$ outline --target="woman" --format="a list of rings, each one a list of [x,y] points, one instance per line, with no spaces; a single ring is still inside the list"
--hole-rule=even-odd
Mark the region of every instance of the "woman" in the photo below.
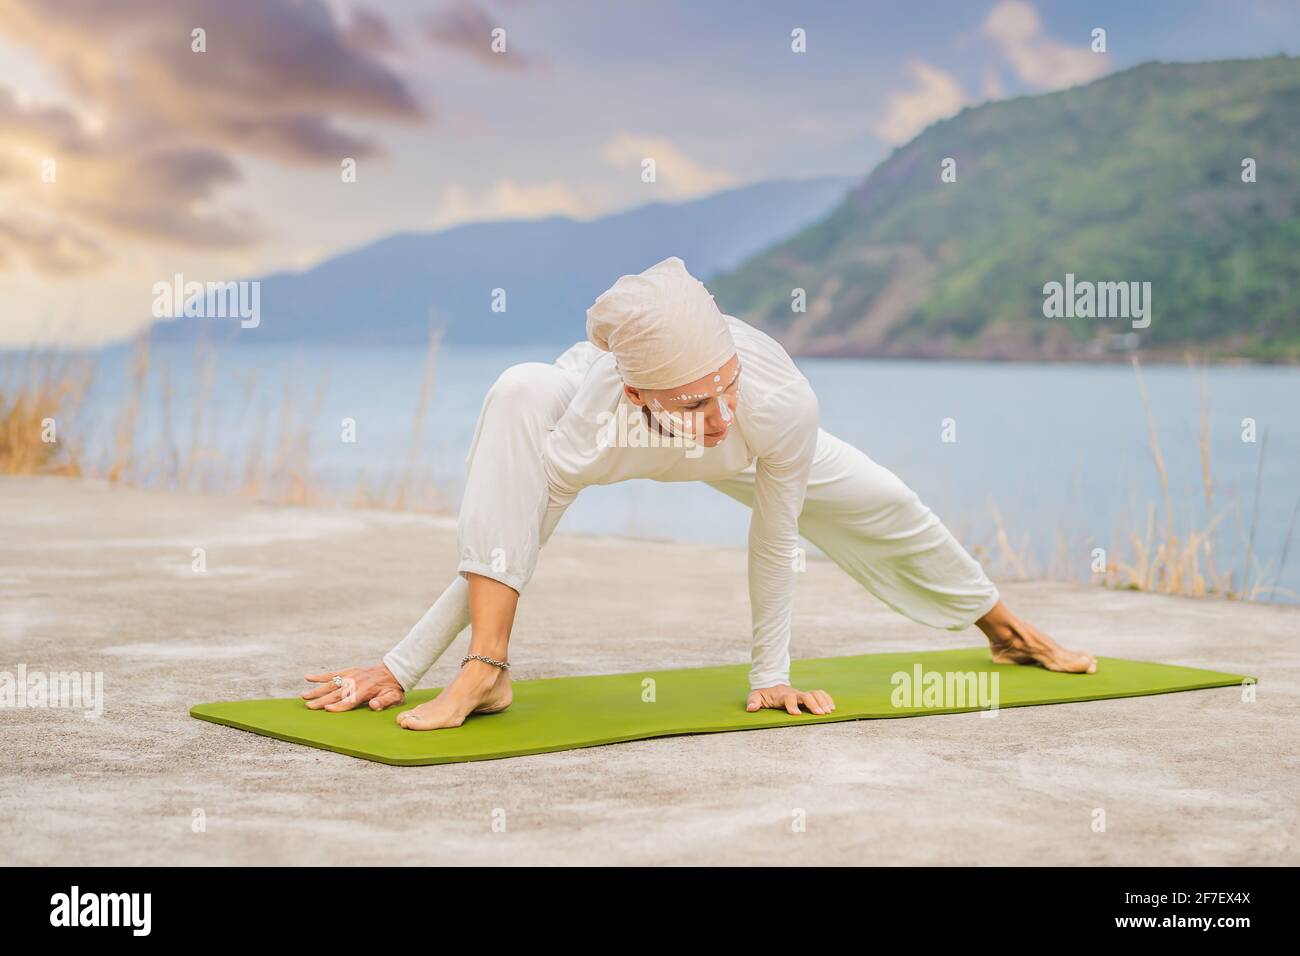
[[[399,726],[415,731],[459,726],[471,714],[500,712],[512,702],[507,648],[519,596],[532,576],[540,548],[582,487],[636,478],[706,482],[752,508],[748,572],[754,636],[747,711],[770,708],[827,715],[836,706],[825,690],[799,690],[789,685],[791,608],[798,542],[802,534],[887,605],[920,623],[956,631],[975,623],[988,638],[994,662],[1036,665],[1063,672],[1093,673],[1093,657],[1066,650],[1005,608],[994,585],[931,511],[895,475],[818,427],[818,404],[810,386],[778,342],[718,309],[712,297],[675,256],[637,275],[623,276],[587,310],[587,338],[551,364],[527,363],[509,368],[485,398],[468,458],[466,486],[458,522],[459,575],[411,631],[378,665],[307,676],[316,686],[302,693],[310,708],[341,712],[367,702],[376,711],[398,704],[466,625],[471,627],[470,650],[457,677],[435,699],[397,715]]]

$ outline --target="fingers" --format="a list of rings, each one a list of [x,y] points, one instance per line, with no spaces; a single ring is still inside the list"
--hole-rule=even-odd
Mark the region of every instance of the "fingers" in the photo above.
[[[373,682],[367,680],[364,686],[358,684],[357,680],[349,676],[342,679],[342,685],[338,688],[341,695],[339,699],[326,705],[324,709],[331,712],[340,712],[350,710],[374,697],[376,688]]]
[[[323,709],[330,712],[341,712],[353,709],[368,698],[358,694],[356,685],[349,681],[340,691],[340,699],[332,703],[326,705]]]
[[[818,714],[823,713],[822,706],[822,702],[809,693],[801,691],[793,698],[800,704],[809,710],[809,714]]]
[[[829,696],[824,691],[817,690],[798,693],[798,702],[805,707],[814,715],[828,715],[834,710],[834,706]]]
[[[317,684],[300,694],[310,709],[337,712],[349,711],[368,701],[372,709],[378,711],[402,702],[404,698],[404,691],[399,685],[393,686],[387,681],[376,681],[370,678],[370,672],[363,668],[350,668],[338,671],[332,671],[306,675],[306,679]],[[336,676],[342,679],[341,686],[334,683]]]
[[[325,694],[307,700],[307,707],[310,709],[321,709],[330,704],[342,699],[345,692],[343,689],[336,688],[331,685]]]
[[[311,700],[333,692],[338,689],[333,683],[335,676],[343,677],[351,673],[353,669],[347,669],[342,671],[324,672],[310,675],[306,675],[305,679],[318,685],[307,690],[300,695],[303,699]]]
[[[792,716],[802,716],[801,706],[807,709],[809,713],[816,715],[828,715],[834,712],[836,708],[832,697],[823,690],[803,692],[791,689],[781,693],[769,693],[761,690],[751,692],[747,700],[746,710],[752,713],[764,707],[775,709],[783,709]]]
[[[303,692],[300,696],[304,699],[310,701],[337,692],[341,689],[332,683],[332,678],[326,678],[325,682],[319,684]]]
[[[391,688],[383,691],[371,699],[369,703],[372,710],[379,711],[383,710],[389,707],[402,702],[404,698],[404,693],[401,689],[395,688]]]
[[[330,692],[307,701],[307,708],[317,710],[322,709],[332,712],[337,712],[350,710],[367,698],[358,695],[356,683],[349,678],[342,687],[329,686]]]
[[[812,713],[822,715],[827,715],[833,712],[835,708],[833,701],[824,690],[814,690],[804,694],[806,704]]]

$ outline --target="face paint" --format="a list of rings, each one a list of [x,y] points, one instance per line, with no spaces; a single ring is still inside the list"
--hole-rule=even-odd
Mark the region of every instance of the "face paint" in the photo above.
[[[682,402],[701,401],[712,397],[716,394],[723,393],[736,383],[740,374],[741,368],[738,362],[735,374],[730,382],[725,386],[721,384],[722,377],[720,373],[714,375],[712,380],[714,387],[713,392],[689,393],[683,393],[670,397],[670,401]]]
[[[657,399],[652,399],[651,403],[656,418],[667,425],[672,433],[688,438],[693,436],[697,431],[695,424],[702,419],[703,413],[698,411],[684,415],[665,409]],[[724,433],[728,430],[736,418],[724,396],[720,395],[717,398]]]
[[[689,419],[693,419],[695,415],[687,416],[666,410],[657,399],[651,399],[657,417],[668,424],[669,430],[678,435],[685,437],[693,435],[694,431],[692,424],[688,424]]]
[[[741,370],[738,363],[735,374],[727,385],[721,384],[722,378],[720,373],[713,375],[714,393],[682,393],[671,397],[669,401],[700,402],[710,399],[717,399],[724,435],[736,418],[724,395],[738,382]],[[704,414],[703,410],[693,410],[684,414],[667,410],[657,398],[652,398],[650,404],[655,418],[668,426],[670,431],[685,438],[692,438],[698,430],[695,426],[702,423]]]

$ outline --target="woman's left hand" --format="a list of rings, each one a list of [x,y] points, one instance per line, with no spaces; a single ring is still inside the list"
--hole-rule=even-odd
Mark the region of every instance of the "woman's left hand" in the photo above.
[[[827,715],[835,710],[834,700],[822,689],[806,692],[800,691],[786,684],[753,690],[749,695],[746,708],[747,712],[755,712],[762,708],[783,709],[793,716],[801,715],[800,706],[806,707],[810,713],[818,715]]]
[[[371,710],[378,711],[402,702],[405,698],[402,685],[383,663],[367,667],[358,667],[307,675],[306,679],[316,685],[300,695],[309,709],[336,712],[348,711],[368,701]]]

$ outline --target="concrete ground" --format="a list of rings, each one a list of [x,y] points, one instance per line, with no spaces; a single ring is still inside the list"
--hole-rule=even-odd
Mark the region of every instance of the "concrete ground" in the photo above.
[[[374,662],[405,633],[454,573],[454,523],[422,516],[273,507],[236,499],[191,497],[56,479],[0,478],[0,670],[103,672],[106,706],[99,720],[70,709],[0,709],[0,862],[11,864],[670,864],[1297,864],[1297,718],[1300,695],[1300,609],[1176,598],[1045,583],[1006,583],[1008,605],[1065,642],[1090,651],[1258,675],[1257,701],[1245,702],[1239,688],[1001,711],[995,719],[967,714],[655,739],[561,753],[447,766],[394,768],[265,738],[189,718],[186,708],[197,701],[295,695],[306,672]],[[559,535],[549,544],[524,602],[511,650],[517,678],[747,662],[748,615],[742,550]],[[830,563],[812,560],[798,584],[794,657],[976,645],[981,634],[933,632],[886,610]],[[463,654],[463,636],[425,681],[444,684]],[[206,573],[192,571],[194,548],[206,550]],[[791,830],[796,810],[806,813],[806,831]],[[671,580],[671,596],[655,599],[655,585]]]

